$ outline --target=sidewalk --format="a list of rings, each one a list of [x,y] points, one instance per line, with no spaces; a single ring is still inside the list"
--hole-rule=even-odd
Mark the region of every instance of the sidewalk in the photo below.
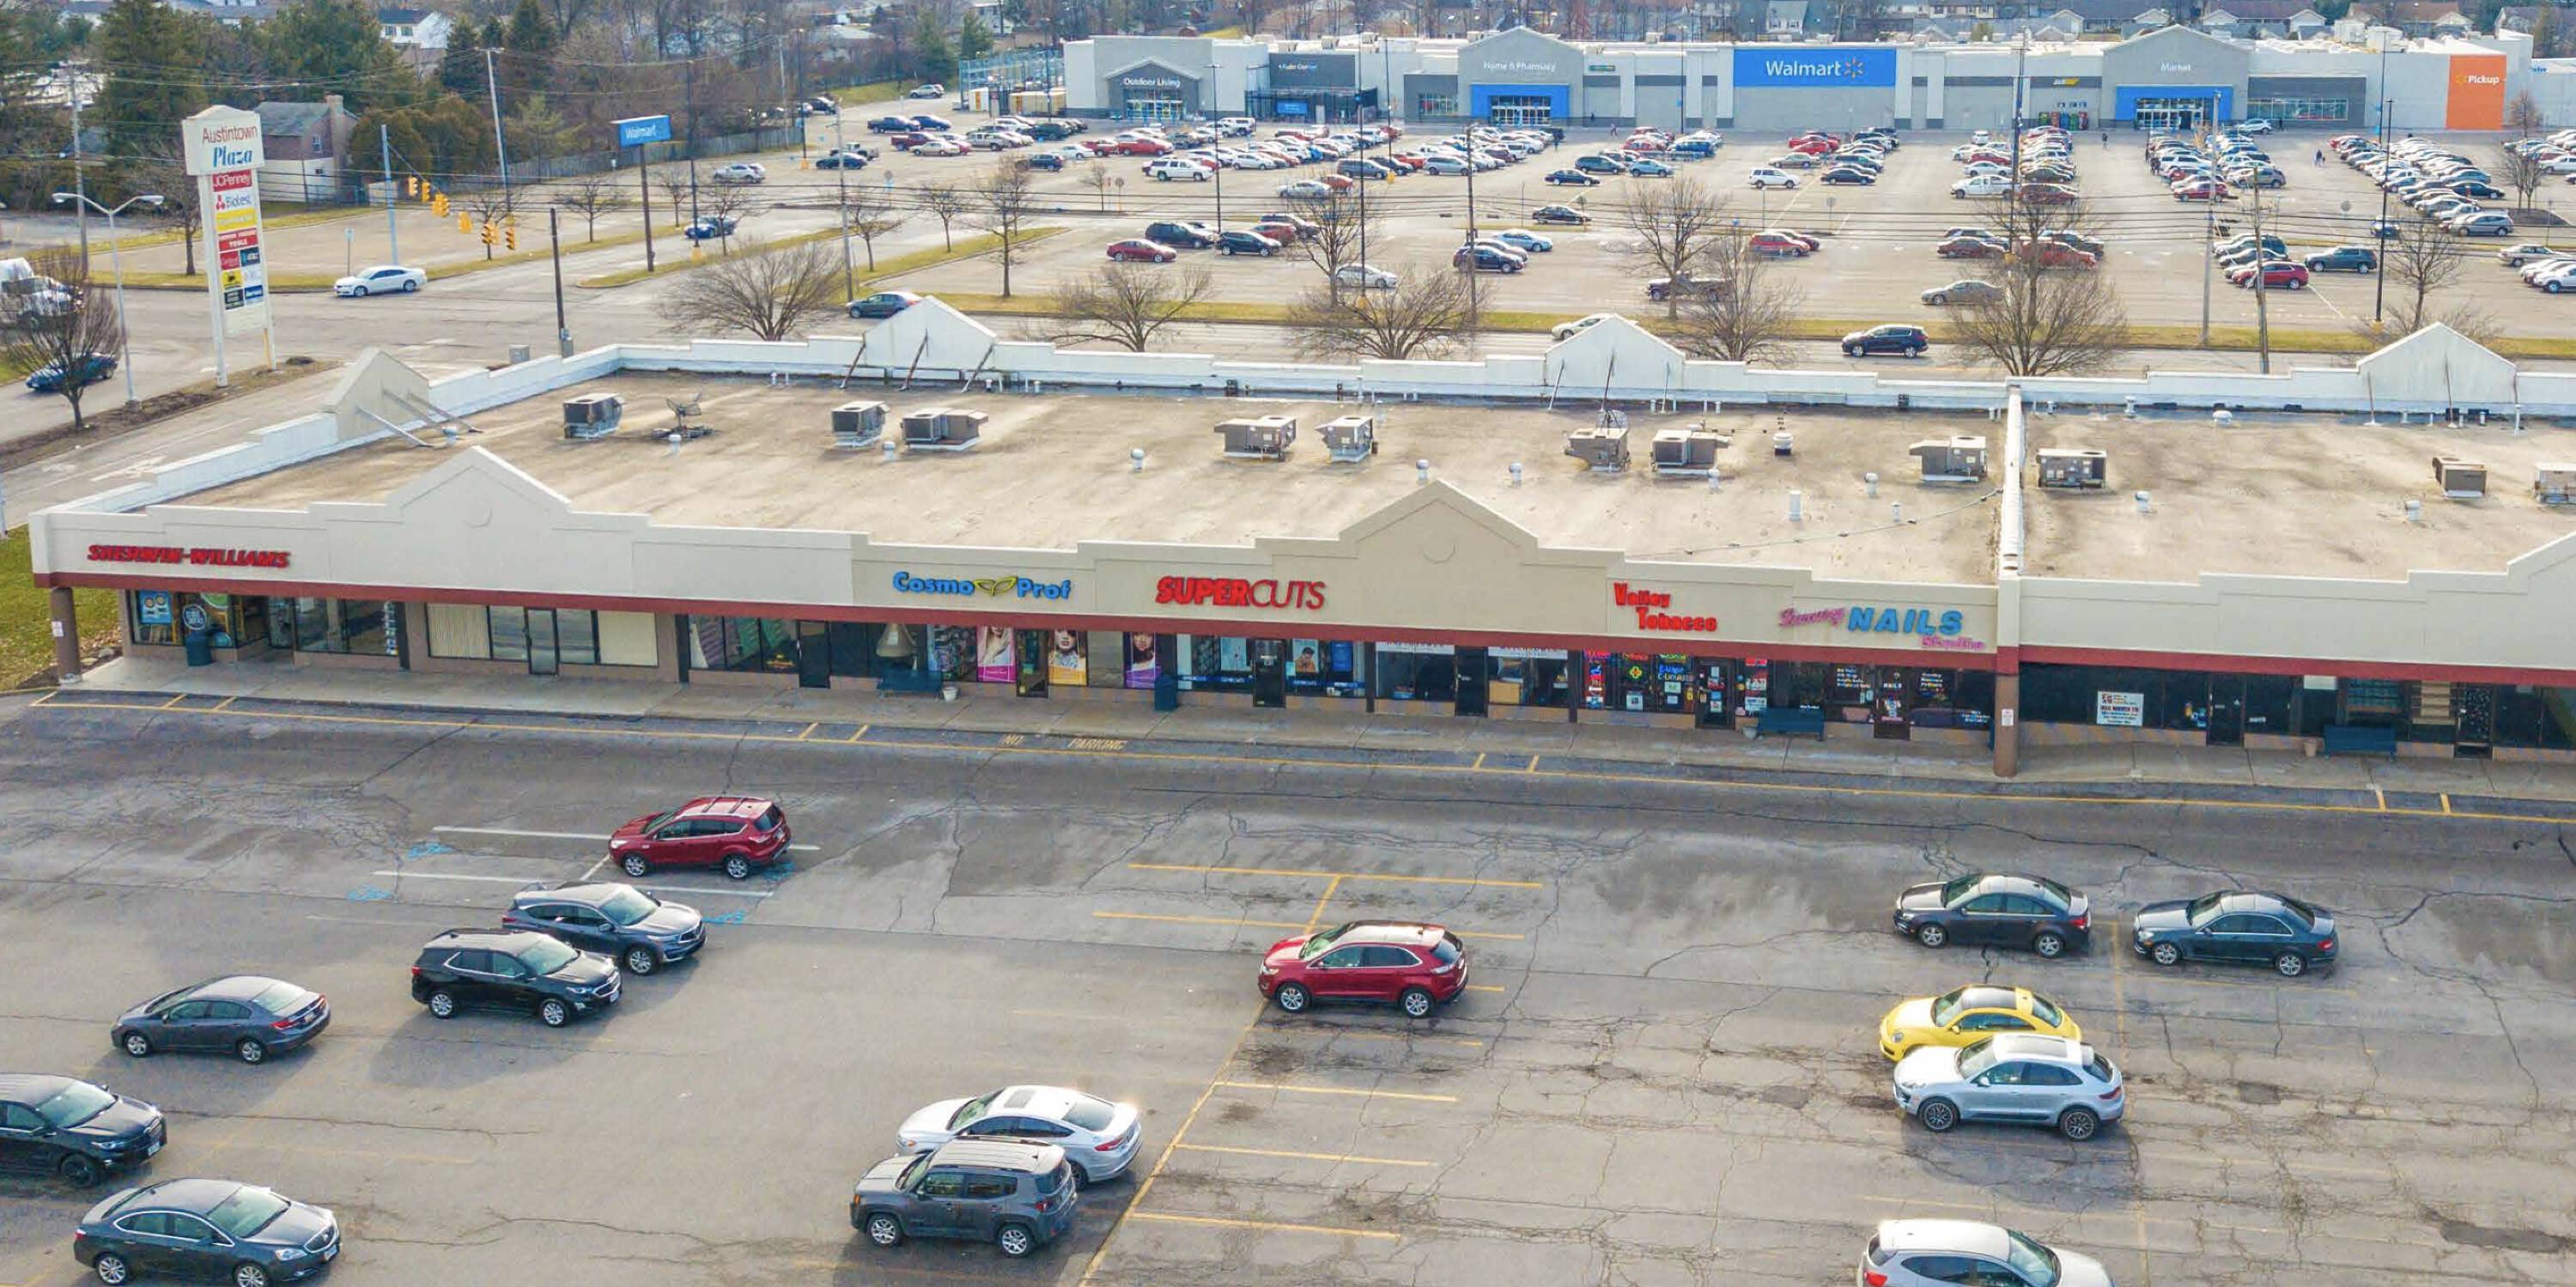
[[[1751,739],[1738,732],[1447,718],[1410,718],[1199,706],[1157,713],[1146,704],[882,696],[869,689],[753,688],[571,679],[489,678],[240,665],[192,668],[171,659],[124,657],[103,665],[54,699],[64,704],[147,696],[209,711],[213,699],[240,715],[318,707],[458,717],[541,716],[583,721],[660,722],[797,739],[819,724],[839,727],[817,741],[918,729],[922,741],[965,747],[1011,745],[1000,738],[1065,739],[1074,750],[1104,739],[1179,754],[1258,747],[1310,757],[1338,751],[1371,763],[1522,769],[1603,773],[1687,770],[1788,784],[1953,784],[1962,792],[2038,797],[2084,795],[2291,803],[2423,813],[2482,812],[2553,818],[2576,799],[2576,767],[2483,760],[2328,758],[2227,748],[2126,745],[2025,748],[2021,776],[1998,781],[1984,749],[1874,740]]]

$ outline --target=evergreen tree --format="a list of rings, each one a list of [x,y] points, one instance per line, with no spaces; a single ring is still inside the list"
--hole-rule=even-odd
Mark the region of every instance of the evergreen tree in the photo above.
[[[316,102],[327,93],[340,92],[353,112],[413,98],[418,82],[401,68],[391,47],[381,37],[380,26],[372,10],[354,0],[297,0],[259,28],[258,37],[275,76],[293,83],[277,87],[272,97]]]
[[[970,10],[964,18],[958,38],[957,57],[962,61],[980,59],[990,55],[995,43],[991,31],[977,12]]]
[[[2544,2],[2539,6],[2530,31],[2533,56],[2539,58],[2554,58],[2562,56],[2560,50],[2563,39],[2556,5]]]
[[[472,96],[483,92],[485,75],[484,45],[479,30],[470,21],[457,23],[439,65],[437,80],[444,89],[459,96]]]
[[[199,67],[190,60],[190,52],[200,47],[186,39],[186,24],[178,12],[154,0],[116,0],[93,36],[94,58],[105,79],[85,124],[104,134],[106,150],[123,155],[142,155],[154,144],[174,139],[180,120],[208,106],[211,100]]]
[[[913,37],[915,56],[924,79],[944,83],[955,80],[957,72],[957,58],[944,31],[931,10],[925,7],[920,14]]]
[[[558,29],[536,0],[520,0],[505,28],[501,72],[505,94],[513,99],[542,90],[550,80],[553,54],[559,41]]]

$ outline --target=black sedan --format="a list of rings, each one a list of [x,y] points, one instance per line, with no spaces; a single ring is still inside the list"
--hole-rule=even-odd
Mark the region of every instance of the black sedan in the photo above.
[[[1842,185],[1873,185],[1876,181],[1875,176],[1859,168],[1838,166],[1823,173],[1819,178],[1820,183]]]
[[[1543,180],[1547,184],[1561,186],[1600,186],[1602,181],[1577,169],[1560,169],[1548,173]]]
[[[1894,914],[1894,929],[1933,949],[1950,944],[2026,947],[2045,958],[2056,958],[2071,950],[2084,950],[2090,942],[2089,899],[2050,880],[2023,875],[1973,874],[1907,888],[1900,896]]]
[[[340,1231],[332,1212],[286,1198],[263,1188],[227,1180],[195,1178],[171,1180],[117,1193],[93,1206],[76,1227],[73,1254],[77,1262],[92,1269],[100,1282],[116,1287],[144,1273],[180,1278],[221,1280],[239,1287],[263,1287],[307,1278],[323,1270],[341,1251]]]
[[[2279,893],[2231,892],[2210,893],[2195,899],[2150,904],[2132,917],[2133,951],[2169,968],[2188,960],[2267,965],[2285,977],[2298,977],[2313,967],[2333,965],[2338,953],[2335,924],[2329,912]]]
[[[129,1010],[116,1022],[111,1039],[128,1056],[140,1058],[162,1051],[225,1051],[251,1065],[309,1042],[326,1028],[331,1018],[327,998],[300,986],[263,976],[226,976],[166,993]]]
[[[1531,212],[1530,221],[1534,223],[1582,226],[1590,222],[1589,216],[1568,206],[1552,204],[1538,207]]]

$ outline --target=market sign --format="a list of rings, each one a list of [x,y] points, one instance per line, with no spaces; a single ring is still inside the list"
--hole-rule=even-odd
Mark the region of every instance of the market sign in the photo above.
[[[87,557],[91,562],[112,563],[136,563],[228,567],[287,568],[290,562],[290,551],[279,550],[92,544],[87,549]]]
[[[1832,88],[1855,87],[1892,87],[1896,82],[1896,51],[1891,48],[1834,48],[1806,51],[1740,47],[1734,51],[1733,82],[1740,87]]]
[[[1644,630],[1679,631],[1713,634],[1718,630],[1718,619],[1712,616],[1682,616],[1663,611],[1672,605],[1672,597],[1669,593],[1634,587],[1625,582],[1613,582],[1613,605],[1635,611],[1638,628]]]
[[[892,587],[899,593],[967,597],[1012,597],[1024,599],[1068,600],[1074,583],[1069,579],[1052,582],[1040,582],[1024,576],[984,578],[924,578],[899,570],[892,577]]]
[[[1322,581],[1165,576],[1157,580],[1155,603],[1168,605],[1234,607],[1320,611],[1326,606],[1326,585]]]

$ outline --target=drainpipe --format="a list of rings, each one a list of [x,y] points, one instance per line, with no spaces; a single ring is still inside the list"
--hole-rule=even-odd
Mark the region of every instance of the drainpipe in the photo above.
[[[1995,709],[1993,713],[1993,771],[1997,777],[2015,777],[2018,765],[2020,675],[2019,666],[2021,572],[2025,546],[2022,469],[2028,451],[2022,390],[2009,385],[2007,395],[1996,574],[1997,607],[1996,630]]]

